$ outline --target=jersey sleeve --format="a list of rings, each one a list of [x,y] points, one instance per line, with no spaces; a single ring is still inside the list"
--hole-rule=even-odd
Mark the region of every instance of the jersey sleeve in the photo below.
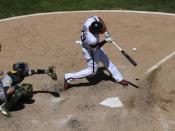
[[[89,31],[86,36],[86,38],[84,42],[88,45],[96,45],[98,43],[98,39],[91,34]]]

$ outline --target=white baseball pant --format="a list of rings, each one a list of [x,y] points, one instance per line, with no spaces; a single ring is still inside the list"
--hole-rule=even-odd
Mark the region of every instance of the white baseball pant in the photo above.
[[[82,52],[87,63],[87,68],[82,70],[78,72],[73,73],[69,73],[65,74],[64,79],[65,77],[66,82],[70,82],[69,83],[74,80],[77,79],[85,78],[91,76],[95,75],[98,69],[99,62],[103,62],[101,63],[109,70],[112,75],[113,78],[118,82],[122,80],[123,79],[121,75],[121,74],[117,68],[109,59],[105,53],[103,49],[103,48],[98,49],[94,51],[89,49],[87,49],[83,47],[82,48]]]

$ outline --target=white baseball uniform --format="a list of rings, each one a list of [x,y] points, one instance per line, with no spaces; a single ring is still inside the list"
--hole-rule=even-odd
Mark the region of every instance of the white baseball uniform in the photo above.
[[[122,80],[123,79],[121,75],[121,74],[116,67],[109,59],[105,53],[103,49],[104,48],[98,48],[98,45],[96,48],[92,48],[88,45],[97,45],[95,44],[99,43],[99,34],[92,34],[89,30],[89,26],[95,21],[99,21],[98,17],[96,16],[92,16],[86,20],[83,26],[83,28],[81,36],[81,42],[82,52],[87,63],[87,68],[78,72],[72,73],[68,73],[64,76],[66,81],[70,83],[72,81],[76,79],[79,79],[95,75],[98,69],[99,62],[102,62],[105,67],[111,72],[113,78],[118,82]]]

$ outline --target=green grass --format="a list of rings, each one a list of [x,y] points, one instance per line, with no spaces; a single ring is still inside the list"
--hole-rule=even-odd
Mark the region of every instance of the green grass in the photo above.
[[[30,14],[42,12],[64,11],[81,10],[106,10],[117,9],[132,10],[149,11],[153,11],[166,12],[175,13],[175,0],[0,0],[0,19],[15,16]]]

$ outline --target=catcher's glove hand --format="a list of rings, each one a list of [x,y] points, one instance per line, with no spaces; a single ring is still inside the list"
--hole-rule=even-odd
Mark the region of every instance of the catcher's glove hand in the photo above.
[[[20,85],[22,86],[20,88],[23,93],[24,93],[23,98],[23,100],[27,100],[32,98],[33,96],[33,88],[32,84],[28,83],[24,83]]]
[[[33,91],[33,87],[32,84],[28,83],[25,83],[21,84],[21,89],[25,90],[27,92],[32,92]]]
[[[50,66],[47,71],[47,73],[52,79],[56,81],[57,80],[57,76],[55,66]]]

